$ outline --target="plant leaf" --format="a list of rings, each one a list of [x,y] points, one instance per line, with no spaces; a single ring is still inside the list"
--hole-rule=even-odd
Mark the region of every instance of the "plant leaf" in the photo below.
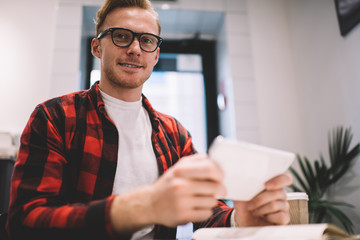
[[[357,155],[359,154],[360,150],[359,143],[353,148],[349,151],[350,144],[352,139],[351,128],[346,129],[343,134],[343,130],[340,126],[337,130],[336,135],[334,134],[333,139],[334,137],[334,143],[329,145],[329,152],[332,164],[330,169],[331,171],[331,178],[329,182],[331,184],[335,183],[345,174],[352,165]],[[331,151],[331,147],[338,151],[339,152]]]
[[[302,158],[298,153],[297,158],[300,168],[299,173],[292,168],[290,170],[300,186],[291,185],[291,188],[295,191],[305,191],[309,196],[309,212],[310,222],[318,223],[336,218],[350,234],[352,231],[353,225],[351,221],[339,207],[345,207],[354,208],[354,205],[338,201],[330,201],[323,198],[331,185],[336,183],[340,178],[344,176],[353,165],[360,153],[360,143],[358,143],[352,148],[350,148],[353,136],[351,132],[351,128],[344,129],[341,125],[328,133],[329,163],[328,165],[321,153],[319,160],[314,160],[313,165],[306,156]]]
[[[293,184],[289,186],[291,187],[290,188],[295,192],[304,192],[304,190],[300,189],[300,188]]]
[[[314,206],[322,206],[326,207],[334,205],[339,206],[344,206],[352,208],[355,208],[355,206],[351,204],[343,202],[334,201],[322,200],[316,200],[312,201],[312,203]]]
[[[339,209],[338,208],[329,206],[327,209],[329,213],[335,217],[342,225],[347,232],[352,233],[353,233],[353,225],[351,220]]]
[[[308,185],[310,188],[311,194],[316,194],[318,187],[318,185],[316,181],[315,180],[315,175],[312,167],[309,161],[305,156],[304,158],[304,162],[305,162],[308,174],[308,179],[307,177]]]
[[[306,176],[305,178],[306,171],[302,162],[302,160],[299,154],[297,154],[296,157],[301,169],[303,176],[304,174],[304,179],[298,174],[294,168],[290,167],[290,171],[294,176],[302,188],[304,192],[305,192],[309,195],[309,199],[311,196],[311,192],[308,183],[306,183]],[[305,174],[304,172],[305,170]]]
[[[306,185],[303,181],[299,174],[292,168],[289,169],[290,171],[294,176],[302,188],[303,189],[299,191],[303,191],[306,192],[309,196],[310,198],[310,192],[307,187]],[[299,189],[298,186],[297,189]],[[295,188],[295,185],[294,186]]]
[[[318,174],[317,179],[318,182],[321,190],[321,194],[319,194],[319,199],[324,195],[330,184],[329,185],[330,179],[330,171],[327,166],[325,162],[324,158],[321,154],[320,157],[320,164],[319,162],[321,174]]]
[[[307,160],[302,160],[300,156],[298,154],[298,162],[304,178],[302,182],[304,184],[302,184],[305,191],[309,194],[311,194],[311,180],[308,179],[310,179],[309,174],[303,162]],[[303,158],[306,159],[306,158],[307,157]]]

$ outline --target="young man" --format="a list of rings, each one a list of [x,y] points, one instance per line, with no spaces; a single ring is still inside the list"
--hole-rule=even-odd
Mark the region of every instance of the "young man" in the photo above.
[[[240,226],[274,224],[286,224],[289,220],[288,206],[283,188],[291,183],[289,175],[281,175],[269,181],[264,191],[248,202],[234,202],[234,210],[215,198],[224,194],[225,190],[222,184],[223,174],[220,168],[205,155],[196,154],[190,135],[175,119],[155,111],[142,93],[142,86],[149,77],[159,57],[160,27],[157,16],[148,0],[107,0],[99,11],[96,28],[98,37],[92,40],[92,53],[101,60],[101,80],[89,90],[73,93],[50,100],[37,106],[24,130],[21,140],[21,146],[13,177],[8,224],[8,229],[11,239],[108,239],[175,238],[177,225],[193,222],[195,227]]]

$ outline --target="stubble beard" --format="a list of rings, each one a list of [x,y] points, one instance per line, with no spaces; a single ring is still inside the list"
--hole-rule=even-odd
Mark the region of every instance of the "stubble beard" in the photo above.
[[[113,86],[116,86],[125,89],[134,89],[139,87],[147,80],[150,75],[148,77],[144,77],[144,79],[138,79],[140,78],[134,79],[126,79],[126,77],[124,76],[117,75],[114,70],[109,68],[105,68],[104,71],[106,77]]]

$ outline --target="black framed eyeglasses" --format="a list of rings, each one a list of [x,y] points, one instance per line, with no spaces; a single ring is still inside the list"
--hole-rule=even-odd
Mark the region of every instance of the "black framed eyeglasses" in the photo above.
[[[97,37],[97,39],[101,39],[104,36],[109,32],[111,33],[111,37],[112,41],[116,46],[121,47],[123,48],[128,47],[132,44],[135,38],[136,37],[137,37],[140,47],[143,51],[151,53],[152,52],[153,52],[159,47],[163,40],[162,38],[156,35],[149,33],[138,33],[134,32],[131,30],[123,28],[109,28],[100,33]]]

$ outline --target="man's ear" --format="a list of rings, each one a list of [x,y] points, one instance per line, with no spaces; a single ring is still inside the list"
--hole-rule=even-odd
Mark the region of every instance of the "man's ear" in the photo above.
[[[157,51],[157,53],[155,57],[155,61],[156,61],[154,65],[154,66],[158,63],[159,59],[160,48],[158,47],[156,51]]]
[[[100,42],[97,38],[93,38],[91,44],[91,51],[93,55],[94,56],[100,59],[101,59],[101,49]]]

